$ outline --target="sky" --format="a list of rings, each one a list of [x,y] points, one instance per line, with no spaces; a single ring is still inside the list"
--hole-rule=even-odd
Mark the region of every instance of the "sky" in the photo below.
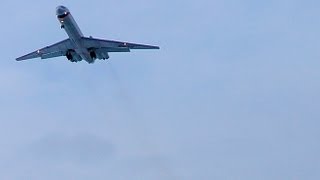
[[[32,1],[2,0],[0,14],[2,18],[1,39],[0,86],[0,179],[13,180],[27,179],[38,180],[102,179],[123,180],[211,180],[215,179],[234,180],[284,180],[314,180],[320,178],[320,120],[320,35],[320,2],[313,0],[276,0],[264,1],[242,0],[157,1],[153,0],[119,1],[92,0],[88,1]],[[55,7],[62,4],[68,7],[85,35],[100,38],[159,45],[161,50],[138,50],[127,53],[111,53],[108,61],[97,61],[94,65],[83,62],[71,63],[64,57],[46,60],[38,59],[16,63],[17,57],[67,38],[55,15]]]

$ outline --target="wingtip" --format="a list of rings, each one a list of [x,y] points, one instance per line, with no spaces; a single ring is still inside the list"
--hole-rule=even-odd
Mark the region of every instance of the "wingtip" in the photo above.
[[[23,60],[22,57],[18,57],[20,58],[17,58],[14,60],[18,61],[22,61]]]
[[[160,49],[160,47],[158,46],[152,46],[151,50],[152,49]]]
[[[28,59],[23,56],[21,57],[19,57],[14,60],[18,61],[22,61]]]

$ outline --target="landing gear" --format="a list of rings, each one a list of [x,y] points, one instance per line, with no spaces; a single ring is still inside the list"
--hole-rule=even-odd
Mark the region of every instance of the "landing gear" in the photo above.
[[[95,52],[93,50],[92,52],[91,50],[90,55],[92,59],[96,59],[97,57]]]
[[[73,58],[72,54],[68,51],[66,54],[67,59],[71,61],[73,60]]]
[[[61,25],[61,29],[64,29],[65,26],[63,25]]]

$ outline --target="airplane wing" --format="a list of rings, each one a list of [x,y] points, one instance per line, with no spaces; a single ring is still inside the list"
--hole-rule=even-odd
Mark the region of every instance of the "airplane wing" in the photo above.
[[[26,55],[20,57],[15,60],[20,61],[29,59],[36,58],[40,57],[42,59],[46,59],[60,56],[64,56],[69,49],[74,49],[74,47],[73,47],[70,39],[66,39],[64,40],[59,42],[30,53]]]
[[[154,46],[148,45],[138,44],[126,42],[115,41],[111,40],[107,40],[91,38],[83,37],[82,39],[83,45],[87,48],[93,48],[98,49],[102,48],[109,52],[127,52],[131,50],[129,49],[159,49],[159,47],[158,46]]]

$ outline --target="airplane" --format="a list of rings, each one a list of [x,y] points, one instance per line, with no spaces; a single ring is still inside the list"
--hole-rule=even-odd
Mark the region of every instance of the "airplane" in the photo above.
[[[49,46],[40,49],[15,59],[19,61],[35,58],[47,59],[62,56],[66,56],[67,59],[72,62],[78,62],[84,60],[90,64],[95,62],[96,59],[104,60],[109,59],[109,52],[130,52],[131,49],[161,49],[157,46],[145,45],[126,42],[115,41],[111,40],[98,39],[91,37],[85,37],[82,33],[76,22],[70,12],[69,9],[64,6],[58,6],[56,9],[56,14],[59,21],[61,25],[61,29],[64,29],[69,37],[66,39]]]

